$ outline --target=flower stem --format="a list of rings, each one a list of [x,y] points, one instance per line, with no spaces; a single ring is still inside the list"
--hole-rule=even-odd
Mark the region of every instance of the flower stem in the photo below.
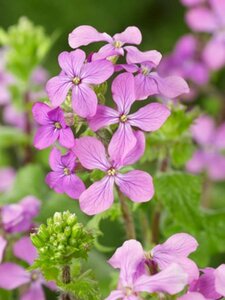
[[[132,214],[129,207],[127,203],[127,200],[125,196],[118,190],[118,194],[120,201],[122,214],[127,237],[129,239],[135,239],[136,237],[134,222]]]

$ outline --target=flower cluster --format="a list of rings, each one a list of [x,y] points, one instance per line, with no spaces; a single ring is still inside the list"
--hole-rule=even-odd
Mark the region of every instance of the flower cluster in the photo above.
[[[132,106],[136,100],[142,100],[152,96],[158,96],[162,98],[172,99],[190,91],[187,84],[180,76],[161,77],[156,70],[162,57],[160,53],[154,50],[143,52],[133,45],[141,44],[142,35],[137,27],[129,27],[123,32],[110,37],[108,34],[99,32],[91,26],[78,26],[69,36],[69,45],[76,50],[69,52],[62,52],[59,56],[58,60],[61,70],[58,76],[53,77],[47,82],[46,89],[51,104],[36,103],[33,108],[33,115],[39,126],[34,139],[35,148],[42,149],[54,145],[57,140],[60,146],[68,149],[63,154],[54,146],[50,156],[50,164],[52,171],[46,177],[46,183],[58,193],[65,193],[74,199],[79,199],[81,210],[90,215],[105,211],[112,205],[114,197],[114,184],[125,195],[135,202],[147,202],[153,197],[154,191],[152,177],[146,172],[135,170],[124,173],[123,167],[131,165],[138,161],[145,151],[145,132],[152,132],[158,130],[164,123],[170,115],[169,109],[161,103],[156,102],[150,103],[133,112]],[[85,170],[97,169],[103,171],[105,175],[101,180],[94,183],[86,189],[84,184],[75,172]],[[111,88],[113,103],[113,107],[105,105],[105,100],[101,90],[114,73],[116,77],[112,81]],[[83,50],[76,48],[104,40],[107,44],[98,51],[87,56]],[[101,143],[98,139],[101,130],[106,130],[110,137],[110,141],[106,152],[103,142],[107,144],[104,137]],[[79,130],[82,125],[86,130],[83,138]],[[116,72],[122,72],[119,76]]]
[[[156,293],[174,295],[182,291],[187,287],[188,291],[186,294],[176,299],[185,300],[191,300],[218,299],[225,295],[224,282],[225,284],[225,265],[222,265],[216,269],[208,268],[199,271],[197,265],[188,256],[197,249],[198,245],[197,241],[190,235],[183,233],[179,233],[172,236],[165,242],[156,246],[150,251],[144,251],[140,242],[133,240],[126,241],[121,247],[117,249],[113,256],[110,258],[109,263],[113,268],[120,270],[118,286],[106,299],[109,300],[124,299],[142,299],[141,295],[144,293],[151,294]]]

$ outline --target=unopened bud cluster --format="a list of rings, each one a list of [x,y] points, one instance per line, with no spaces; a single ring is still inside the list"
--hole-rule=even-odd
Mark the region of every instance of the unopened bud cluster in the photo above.
[[[78,223],[76,215],[67,211],[62,213],[60,212],[56,212],[53,217],[47,220],[47,225],[42,224],[39,228],[38,232],[31,235],[31,239],[34,245],[37,249],[39,256],[39,260],[47,260],[57,264],[62,264],[68,263],[71,259],[76,258],[87,258],[88,251],[90,250],[93,243],[93,237],[91,233],[87,231],[81,223]]]

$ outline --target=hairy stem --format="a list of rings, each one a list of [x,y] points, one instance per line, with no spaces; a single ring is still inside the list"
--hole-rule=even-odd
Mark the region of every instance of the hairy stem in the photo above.
[[[122,214],[127,237],[129,239],[135,239],[136,237],[134,222],[132,214],[129,207],[127,203],[127,200],[125,196],[118,190],[118,193],[120,201]]]

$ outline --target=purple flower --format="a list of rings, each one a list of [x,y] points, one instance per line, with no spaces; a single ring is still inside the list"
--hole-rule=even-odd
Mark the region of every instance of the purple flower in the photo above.
[[[97,105],[98,100],[96,95],[90,85],[97,85],[102,83],[108,79],[114,72],[114,68],[111,62],[104,60],[100,60],[98,61],[85,63],[86,56],[84,51],[78,49],[71,52],[62,52],[59,56],[58,60],[62,71],[59,75],[50,79],[47,83],[46,90],[51,101],[54,106],[58,106],[63,103],[66,98],[69,91],[72,90],[72,105],[75,112],[80,116],[84,118],[92,116],[96,113]]]
[[[17,110],[13,105],[10,104],[6,106],[3,111],[3,119],[6,124],[9,124],[18,128],[22,130],[24,130],[26,126],[26,117],[25,113]]]
[[[209,71],[206,65],[199,54],[199,43],[198,39],[194,36],[189,34],[182,37],[177,43],[173,52],[168,56],[162,59],[159,71],[163,76],[172,75],[177,75],[198,85],[203,85],[207,83],[209,79]]]
[[[126,58],[128,65],[121,65],[127,72],[138,73],[135,77],[135,83],[136,99],[140,100],[145,99],[150,96],[157,95],[170,99],[171,98],[175,98],[185,93],[189,93],[189,88],[187,84],[181,77],[177,76],[171,76],[163,78],[156,72],[152,70],[158,66],[162,56],[159,52],[155,51],[150,51],[142,52],[135,47],[131,46],[126,47],[127,53]]]
[[[203,56],[206,62],[211,69],[218,69],[225,65],[225,29],[224,31],[225,24],[225,0],[211,0],[205,5],[199,5],[192,8],[188,11],[186,18],[188,24],[194,31],[211,33],[212,37],[204,49]],[[201,21],[204,20],[204,22]]]
[[[120,169],[127,165],[130,165],[137,161],[143,153],[145,148],[145,138],[142,132],[138,131],[136,133],[137,142],[135,146],[122,161],[119,159],[115,149],[111,150],[109,148],[109,159],[107,159],[105,149],[102,143],[93,137],[83,137],[77,140],[76,139],[74,150],[81,163],[85,168],[90,170],[95,169],[99,169],[106,173],[106,174],[101,180],[94,183],[85,191],[81,195],[79,199],[80,206],[82,211],[89,215],[93,215],[107,210],[112,204],[114,200],[113,189],[115,184],[119,187],[120,191],[133,201],[138,202],[145,202],[151,199],[154,193],[154,189],[151,176],[147,173],[142,171],[136,170],[131,171],[124,174],[120,172]]]
[[[106,33],[99,33],[96,29],[91,26],[84,25],[76,28],[69,35],[69,45],[73,48],[77,48],[81,46],[87,45],[91,43],[96,42],[104,41],[109,43],[99,49],[98,53],[93,54],[92,59],[96,60],[97,59],[103,59],[108,57],[117,55],[118,56],[124,55],[124,44],[135,44],[137,45],[141,43],[142,37],[140,30],[137,27],[133,26],[128,27],[121,33],[116,34],[112,37]]]
[[[55,290],[55,285],[51,282],[47,283],[42,276],[39,271],[33,270],[35,271],[27,271],[22,267],[14,263],[6,262],[0,265],[0,288],[8,290],[12,290],[17,288],[23,285],[29,285],[28,289],[22,294],[21,300],[44,300],[45,298],[44,291],[41,285],[45,285],[51,289]],[[34,260],[37,256],[36,250],[31,243],[30,238],[24,237],[18,241],[14,244],[13,251],[14,255],[18,258],[23,260],[30,265],[34,262]]]
[[[152,103],[145,106],[133,114],[129,114],[131,107],[135,100],[134,79],[133,75],[128,73],[123,73],[114,80],[112,84],[112,90],[113,98],[117,106],[117,110],[99,104],[97,110],[95,117],[89,119],[89,125],[92,130],[96,131],[101,128],[109,125],[119,123],[119,126],[117,130],[114,134],[109,145],[109,151],[112,152],[119,148],[118,154],[121,159],[123,154],[124,156],[135,146],[136,142],[135,134],[132,129],[132,125],[144,131],[154,131],[160,128],[166,120],[170,114],[169,109],[163,105],[158,103]]]
[[[181,2],[184,6],[185,5],[189,7],[190,6],[194,6],[200,4],[201,4],[207,1],[208,0],[181,0]]]
[[[200,147],[194,154],[191,160],[187,164],[187,170],[193,173],[200,173],[205,170],[211,179],[216,181],[225,179],[225,158],[223,154],[222,155],[222,150],[225,149],[225,124],[221,124],[217,129],[213,120],[208,116],[202,116],[197,119],[195,123],[192,127],[192,133],[193,137],[196,142]]]
[[[38,129],[34,138],[34,146],[39,149],[43,149],[48,147],[53,144],[58,140],[61,145],[67,148],[72,148],[74,145],[74,136],[72,130],[67,126],[65,122],[63,110],[59,107],[52,109],[47,105],[43,103],[39,102],[34,105],[32,110],[34,118],[37,123],[41,125]]]
[[[7,245],[7,241],[1,236],[0,237],[0,264],[2,261],[5,249]]]
[[[76,158],[75,154],[71,151],[65,155],[61,155],[60,151],[54,147],[51,152],[49,162],[51,167],[53,171],[49,173],[46,178],[46,183],[58,193],[65,193],[74,199],[78,199],[83,191],[85,190],[85,186],[81,179],[75,174],[76,163],[75,162]]]
[[[5,168],[1,168],[0,171],[0,193],[6,192],[6,191],[10,190],[14,182],[16,174],[14,169],[9,167]]]
[[[188,292],[188,293],[178,298],[178,300],[207,300],[203,295],[197,292]]]
[[[225,264],[222,264],[222,265],[218,267],[215,271],[215,287],[217,292],[224,297],[225,297]]]
[[[38,67],[32,72],[31,76],[31,80],[32,84],[37,85],[44,85],[47,81],[49,77],[49,74],[47,70],[42,67],[38,66],[40,67]]]
[[[189,288],[189,292],[197,292],[199,293],[207,299],[219,299],[221,298],[221,294],[219,294],[216,288],[215,281],[215,269],[211,268],[206,268],[201,270],[202,273],[199,279],[193,281],[190,286]]]
[[[30,230],[30,228],[32,224],[32,220],[34,217],[38,215],[40,207],[40,202],[39,200],[32,196],[27,196],[19,202],[19,203],[6,205],[1,208],[1,217],[4,230],[8,233],[13,233],[22,232]]]
[[[172,295],[178,293],[184,288],[187,283],[187,274],[183,271],[181,267],[176,264],[172,264],[164,270],[154,275],[149,275],[144,270],[141,274],[138,270],[143,260],[143,249],[141,245],[138,241],[134,240],[127,240],[121,247],[117,249],[115,253],[109,261],[113,268],[121,269],[120,270],[119,282],[117,290],[112,291],[110,295],[105,300],[111,300],[122,299],[126,300],[131,299],[133,300],[138,299],[141,292],[146,292],[150,293],[159,292],[164,292]]]

